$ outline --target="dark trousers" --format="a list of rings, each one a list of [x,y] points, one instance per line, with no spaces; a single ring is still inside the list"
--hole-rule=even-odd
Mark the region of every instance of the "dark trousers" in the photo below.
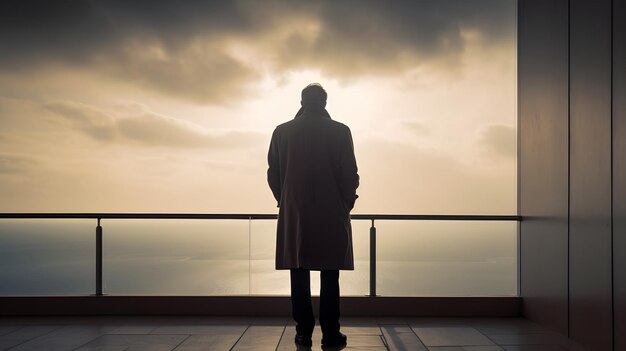
[[[310,279],[310,269],[291,269],[291,296],[293,317],[296,323],[296,330],[298,334],[311,335],[315,325],[315,318],[313,312],[311,300]],[[322,270],[320,275],[321,280],[319,317],[322,333],[327,336],[338,335],[340,328],[339,319],[340,313],[339,304],[340,300],[339,283],[339,270]]]

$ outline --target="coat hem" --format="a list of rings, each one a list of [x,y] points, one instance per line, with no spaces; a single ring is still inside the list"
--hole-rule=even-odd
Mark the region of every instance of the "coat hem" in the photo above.
[[[329,270],[341,270],[354,271],[354,268],[341,268],[331,267],[333,268],[327,267],[322,268],[316,267],[279,267],[281,268],[275,267],[275,270],[282,270],[301,269],[306,269],[314,271]]]

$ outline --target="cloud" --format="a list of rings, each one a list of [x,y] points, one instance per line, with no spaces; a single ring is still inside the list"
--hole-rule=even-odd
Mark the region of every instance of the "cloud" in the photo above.
[[[119,137],[115,123],[112,117],[98,110],[92,108],[88,106],[73,102],[63,101],[65,102],[58,101],[44,104],[45,108],[52,112],[54,112],[63,117],[68,121],[73,128],[79,130],[84,133],[97,140],[104,141],[113,141]]]
[[[230,56],[223,47],[211,41],[207,42],[199,39],[171,49],[158,40],[149,42],[141,41],[128,42],[122,46],[118,47],[116,52],[101,58],[93,59],[97,69],[109,76],[115,77],[135,85],[166,95],[185,99],[198,103],[219,103],[250,93],[251,83],[259,78],[259,73]]]
[[[379,211],[383,209],[389,213],[439,213],[443,214],[460,213],[510,213],[515,211],[514,195],[515,191],[515,165],[506,164],[502,173],[494,173],[490,168],[478,163],[470,166],[462,162],[453,155],[439,150],[428,149],[391,139],[370,138],[363,140],[355,140],[356,154],[362,186],[356,191],[360,196],[356,209],[360,212]]]
[[[20,174],[31,170],[37,167],[38,163],[33,159],[29,157],[20,156],[8,154],[0,154],[0,175],[5,174],[11,175],[14,174]]]
[[[392,3],[372,0],[303,2],[285,1],[121,1],[70,1],[56,2],[32,0],[0,2],[0,68],[6,70],[36,73],[47,68],[60,66],[97,71],[104,76],[168,95],[199,103],[220,104],[250,91],[268,69],[280,75],[298,69],[316,69],[332,77],[349,79],[364,75],[397,74],[425,63],[458,67],[467,33],[479,33],[489,44],[514,39],[515,21],[515,1],[499,0],[397,1]]]
[[[214,148],[221,149],[250,147],[266,141],[261,133],[241,131],[230,131],[222,133],[211,133],[198,126],[188,122],[174,118],[157,114],[146,109],[140,110],[132,116],[116,117],[90,106],[70,101],[57,101],[44,104],[46,109],[59,115],[73,128],[98,141],[120,144],[131,144],[147,146],[161,146],[179,148]]]
[[[405,121],[402,123],[402,127],[415,134],[419,136],[425,136],[430,134],[430,129],[423,123],[415,121]]]
[[[464,47],[464,33],[474,31],[481,33],[485,38],[497,42],[512,37],[514,26],[511,16],[514,12],[514,2],[500,1],[397,1],[392,3],[380,1],[349,1],[321,2],[309,21],[310,31],[290,31],[285,38],[281,38],[276,49],[278,63],[284,70],[296,67],[317,67],[334,76],[351,76],[367,74],[388,73],[396,74],[425,62],[449,62],[460,64],[457,60]]]
[[[42,75],[47,70],[61,67],[86,70],[99,73],[102,77],[119,81],[171,96],[202,103],[218,104],[238,95],[246,94],[248,84],[258,78],[256,73],[229,55],[222,35],[243,30],[247,27],[234,2],[197,1],[178,5],[172,2],[112,1],[69,1],[58,3],[34,0],[28,1],[9,1],[0,3],[0,59],[1,69],[27,75]]]
[[[480,132],[478,144],[482,149],[485,152],[490,156],[494,158],[505,159],[516,159],[517,151],[517,146],[516,139],[517,133],[515,128],[511,126],[496,124],[492,124],[484,127]]]

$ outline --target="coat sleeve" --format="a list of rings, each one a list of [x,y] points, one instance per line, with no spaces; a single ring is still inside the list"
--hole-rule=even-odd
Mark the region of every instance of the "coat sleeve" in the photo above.
[[[350,129],[346,126],[346,135],[343,143],[344,147],[341,153],[340,163],[341,175],[340,180],[341,182],[340,186],[343,198],[348,205],[350,210],[354,207],[355,202],[358,197],[356,190],[359,185],[359,180],[358,169],[355,156],[353,141]]]
[[[281,189],[280,169],[279,154],[278,135],[277,130],[274,130],[272,136],[268,153],[268,161],[267,180],[270,188],[277,202],[277,207],[280,207]]]

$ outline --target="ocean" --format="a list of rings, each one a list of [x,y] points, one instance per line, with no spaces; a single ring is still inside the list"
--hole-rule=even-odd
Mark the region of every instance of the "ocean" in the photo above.
[[[275,236],[276,220],[103,220],[103,291],[108,295],[289,295],[289,272],[274,270]],[[443,221],[377,221],[377,294],[384,296],[517,296],[518,273],[517,252],[517,222]],[[95,288],[95,220],[4,220],[0,224],[0,295],[93,295]],[[367,295],[369,291],[369,221],[352,220],[355,263],[355,271],[340,271],[341,295]],[[319,272],[311,272],[313,295],[319,295]]]

